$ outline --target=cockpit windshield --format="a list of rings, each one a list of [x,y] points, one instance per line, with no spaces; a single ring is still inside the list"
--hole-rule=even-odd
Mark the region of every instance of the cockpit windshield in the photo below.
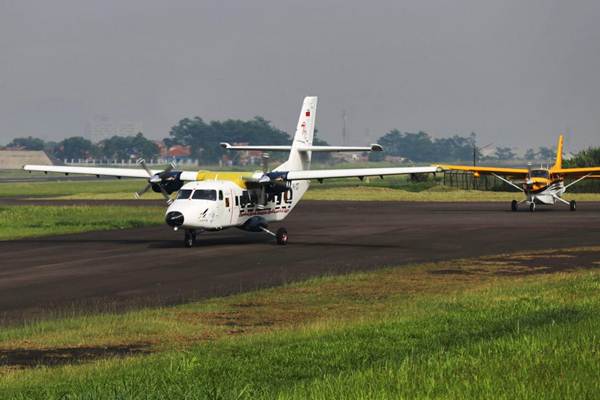
[[[192,190],[184,189],[183,189],[178,192],[177,197],[178,200],[183,199],[189,199],[190,195],[192,194]]]
[[[201,200],[205,200],[216,201],[217,195],[215,190],[197,189],[199,190],[195,190],[192,196],[192,199]]]
[[[531,170],[530,176],[533,178],[549,178],[549,171],[544,169],[540,169],[538,170]]]

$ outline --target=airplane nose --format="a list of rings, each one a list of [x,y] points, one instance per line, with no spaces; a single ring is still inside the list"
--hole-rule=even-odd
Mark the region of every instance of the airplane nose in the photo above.
[[[165,219],[167,224],[168,225],[172,227],[178,227],[183,225],[184,221],[184,217],[182,213],[177,211],[168,212]]]

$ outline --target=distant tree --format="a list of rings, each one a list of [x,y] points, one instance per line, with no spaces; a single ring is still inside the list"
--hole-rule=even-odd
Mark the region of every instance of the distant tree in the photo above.
[[[270,122],[259,116],[246,121],[240,120],[211,121],[208,125],[200,116],[192,119],[186,118],[182,120],[170,130],[170,138],[164,142],[169,146],[177,144],[190,146],[192,155],[205,163],[214,163],[219,161],[226,152],[220,147],[219,142],[248,143],[255,145],[283,145],[290,144],[291,139],[287,133],[272,126]]]
[[[600,166],[600,146],[595,148],[590,148],[583,150],[576,154],[569,160],[565,160],[564,164],[567,167],[585,167]]]
[[[382,136],[378,141],[384,148],[384,154],[380,153],[371,153],[370,160],[379,160],[383,159],[384,155],[399,156],[417,162],[452,161],[460,161],[471,160],[477,136],[473,133],[466,137],[455,135],[451,137],[434,139],[428,134],[424,132],[412,133],[407,132],[403,133],[395,129]]]
[[[555,158],[556,152],[554,149],[546,147],[539,147],[537,154],[538,159],[543,160],[551,160]]]
[[[54,154],[57,158],[64,159],[85,159],[96,156],[97,150],[91,141],[82,137],[70,137],[58,143]]]
[[[513,159],[517,156],[516,155],[512,150],[510,147],[497,147],[494,154],[496,159],[501,160],[509,160]]]
[[[17,147],[22,148],[26,150],[44,150],[45,143],[44,140],[30,136],[26,137],[16,138],[11,141],[6,147]]]
[[[527,160],[532,160],[536,159],[537,155],[537,152],[534,150],[530,148],[526,150],[524,157]]]
[[[123,160],[133,158],[140,158],[151,159],[159,156],[159,147],[153,142],[144,137],[142,133],[139,133],[134,136],[114,136],[99,143],[99,149],[102,156],[108,159],[112,159]]]

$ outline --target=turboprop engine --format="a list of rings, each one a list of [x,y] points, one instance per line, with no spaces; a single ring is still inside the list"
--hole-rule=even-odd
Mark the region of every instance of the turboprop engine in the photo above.
[[[172,200],[169,195],[179,190],[184,185],[180,178],[182,171],[174,171],[175,165],[172,163],[166,167],[163,171],[153,174],[146,164],[144,159],[140,159],[137,163],[148,173],[148,184],[141,190],[135,193],[136,197],[139,198],[151,188],[155,192],[162,193],[168,204],[171,204]]]

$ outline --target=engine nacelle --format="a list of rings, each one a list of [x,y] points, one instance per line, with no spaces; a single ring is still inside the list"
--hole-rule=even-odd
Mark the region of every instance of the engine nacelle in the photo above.
[[[180,176],[183,171],[169,171],[171,172],[164,173],[160,182],[160,184],[169,195],[179,190],[183,186],[184,182],[180,180]],[[162,192],[158,183],[152,183],[152,190],[157,193]]]

